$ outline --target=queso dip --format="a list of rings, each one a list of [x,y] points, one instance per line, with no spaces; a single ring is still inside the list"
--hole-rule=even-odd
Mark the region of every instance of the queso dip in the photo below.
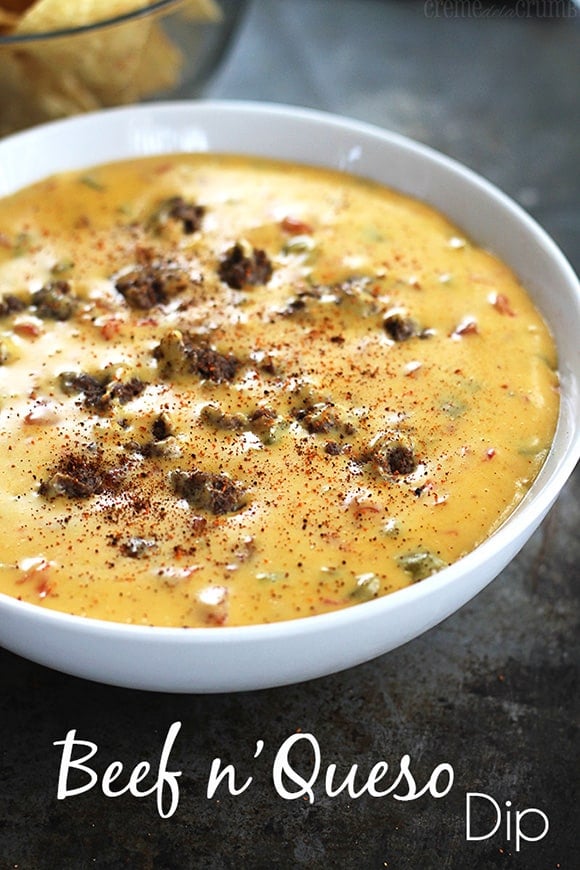
[[[0,202],[0,441],[2,445],[0,591],[38,605],[105,620],[161,626],[221,626],[274,622],[345,608],[420,581],[469,552],[494,531],[524,496],[549,450],[559,409],[555,346],[538,312],[510,270],[428,206],[369,181],[326,170],[235,156],[196,154],[139,159],[52,177]]]

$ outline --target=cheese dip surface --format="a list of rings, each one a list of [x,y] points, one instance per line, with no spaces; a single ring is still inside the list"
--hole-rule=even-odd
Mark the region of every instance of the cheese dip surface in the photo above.
[[[100,619],[161,626],[218,626],[273,622],[337,610],[417,582],[470,551],[494,531],[524,495],[546,456],[555,429],[559,400],[554,344],[546,326],[511,271],[429,207],[378,185],[333,171],[234,156],[197,154],[140,159],[52,177],[0,202],[0,438],[2,443],[0,590],[29,603]]]

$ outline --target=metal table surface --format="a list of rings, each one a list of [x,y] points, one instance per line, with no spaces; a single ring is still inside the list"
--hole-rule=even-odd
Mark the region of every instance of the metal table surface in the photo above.
[[[296,686],[238,695],[186,696],[141,693],[93,684],[46,669],[0,651],[0,869],[37,870],[60,868],[217,868],[414,868],[568,870],[579,866],[578,817],[578,582],[580,510],[579,475],[575,474],[542,527],[505,572],[470,604],[424,636],[379,659],[337,675]],[[227,60],[203,94],[209,97],[269,100],[310,106],[342,113],[411,135],[459,159],[492,180],[530,210],[561,245],[577,270],[580,266],[579,133],[580,13],[560,0],[511,3],[350,0],[254,0]],[[56,799],[60,749],[52,745],[71,730],[99,747],[94,763],[100,773],[112,760],[122,760],[128,770],[145,758],[156,768],[170,725],[182,722],[171,756],[172,768],[181,770],[179,806],[170,818],[160,818],[155,796],[106,798],[98,786],[61,802]],[[394,776],[406,754],[420,789],[441,762],[452,765],[456,782],[448,795],[438,799],[428,794],[409,802],[380,797],[325,794],[323,772],[334,762],[343,776],[358,763],[360,787],[376,763],[387,760]],[[322,771],[315,784],[315,801],[286,799],[273,785],[272,765],[279,748],[295,733],[312,733],[320,749]],[[211,800],[205,791],[213,759],[235,765],[237,788],[254,778],[241,794],[230,794],[224,781]],[[548,818],[549,832],[535,842],[516,839],[517,826],[531,841],[546,827],[539,810]],[[466,830],[467,793],[488,796],[470,799],[471,829]],[[264,740],[264,751],[254,760],[257,740]]]

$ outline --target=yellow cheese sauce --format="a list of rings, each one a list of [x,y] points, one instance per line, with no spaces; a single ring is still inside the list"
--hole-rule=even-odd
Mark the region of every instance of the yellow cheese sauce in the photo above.
[[[555,350],[548,328],[511,271],[431,208],[382,186],[337,172],[237,156],[204,154],[145,158],[52,177],[0,202],[0,440],[2,445],[0,591],[37,605],[106,620],[167,626],[217,626],[275,622],[344,608],[419,581],[472,550],[493,532],[522,498],[545,458],[555,429],[559,402]]]

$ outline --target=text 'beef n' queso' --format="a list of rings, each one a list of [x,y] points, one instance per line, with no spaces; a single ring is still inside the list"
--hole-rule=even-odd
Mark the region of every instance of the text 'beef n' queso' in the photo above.
[[[493,532],[522,498],[545,458],[553,436],[559,406],[555,348],[547,327],[511,271],[426,205],[364,180],[328,170],[225,155],[181,155],[139,159],[50,178],[0,202],[0,435],[2,447],[0,590],[30,603],[106,620],[168,626],[219,626],[271,622],[337,610],[418,582],[470,551]]]

